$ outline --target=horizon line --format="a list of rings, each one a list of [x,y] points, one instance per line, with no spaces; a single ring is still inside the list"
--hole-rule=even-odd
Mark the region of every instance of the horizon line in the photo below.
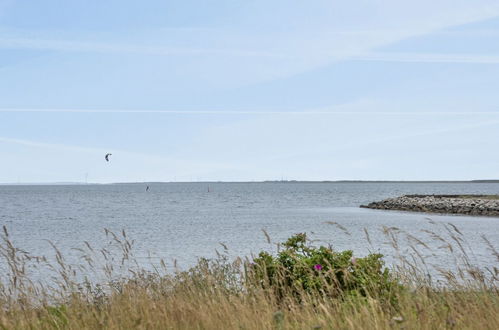
[[[230,181],[218,180],[196,181],[141,181],[119,182],[109,182],[105,183],[101,182],[59,181],[61,182],[14,182],[9,183],[5,182],[0,182],[0,185],[81,185],[102,185],[125,184],[159,184],[182,183],[499,183],[499,179],[482,179],[460,180],[364,180],[346,179],[344,180],[252,180]]]

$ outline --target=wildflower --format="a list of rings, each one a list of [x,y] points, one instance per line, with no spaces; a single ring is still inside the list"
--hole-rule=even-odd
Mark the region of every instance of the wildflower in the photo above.
[[[351,262],[354,266],[357,265],[357,261],[355,257],[352,257],[351,260]]]
[[[318,271],[322,270],[322,265],[320,264],[316,264],[314,267],[314,269]]]

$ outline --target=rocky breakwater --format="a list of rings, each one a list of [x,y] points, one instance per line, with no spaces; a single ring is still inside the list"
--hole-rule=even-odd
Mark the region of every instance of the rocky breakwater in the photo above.
[[[477,216],[494,216],[499,217],[499,195],[407,195],[388,199],[377,202],[373,202],[366,205],[360,205],[364,208],[390,210],[396,210],[420,212],[462,214]]]

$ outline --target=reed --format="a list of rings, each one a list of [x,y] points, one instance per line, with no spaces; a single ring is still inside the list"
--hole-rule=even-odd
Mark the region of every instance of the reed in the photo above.
[[[144,268],[133,255],[134,242],[123,232],[118,234],[106,230],[104,239],[109,243],[99,250],[85,242],[73,251],[79,254],[81,262],[77,264],[69,263],[64,254],[55,247],[53,256],[35,256],[15,246],[5,226],[0,247],[2,272],[0,286],[0,328],[5,329],[270,329],[437,329],[497,329],[499,325],[498,254],[491,242],[482,238],[497,263],[483,269],[474,266],[472,253],[459,229],[445,223],[446,237],[431,231],[422,232],[426,239],[404,232],[397,228],[383,228],[385,235],[399,259],[389,270],[379,265],[359,274],[358,264],[362,258],[351,259],[351,251],[335,252],[329,247],[316,247],[299,235],[298,246],[307,248],[294,255],[284,243],[280,248],[280,255],[263,254],[259,257],[230,259],[223,252],[214,260],[200,259],[197,265],[188,270],[169,269],[163,261]],[[457,266],[453,271],[429,264],[424,256],[426,250],[431,249],[432,241],[453,257]],[[366,278],[390,273],[387,282],[380,286],[362,282]],[[399,251],[401,240],[409,241],[413,253],[407,254]],[[338,282],[339,274],[359,277],[353,282]],[[270,264],[261,260],[262,256],[268,256]],[[317,260],[323,260],[321,267],[315,267]],[[366,229],[366,241],[371,239]],[[388,290],[390,299],[385,299]]]

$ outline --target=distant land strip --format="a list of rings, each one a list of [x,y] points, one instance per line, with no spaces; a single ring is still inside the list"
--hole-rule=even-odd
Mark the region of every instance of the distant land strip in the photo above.
[[[245,183],[249,184],[268,183],[287,183],[291,184],[304,183],[318,184],[325,183],[406,183],[410,184],[417,183],[440,183],[444,184],[453,183],[499,183],[499,179],[488,179],[486,180],[406,180],[332,180],[274,180],[252,181],[155,181],[133,182],[113,182],[109,183],[61,182],[44,182],[8,183],[10,182],[0,183],[0,185],[105,185],[114,184],[118,185],[131,184],[160,184],[183,183],[187,184],[204,183],[210,183],[214,184],[219,183],[234,184]]]

